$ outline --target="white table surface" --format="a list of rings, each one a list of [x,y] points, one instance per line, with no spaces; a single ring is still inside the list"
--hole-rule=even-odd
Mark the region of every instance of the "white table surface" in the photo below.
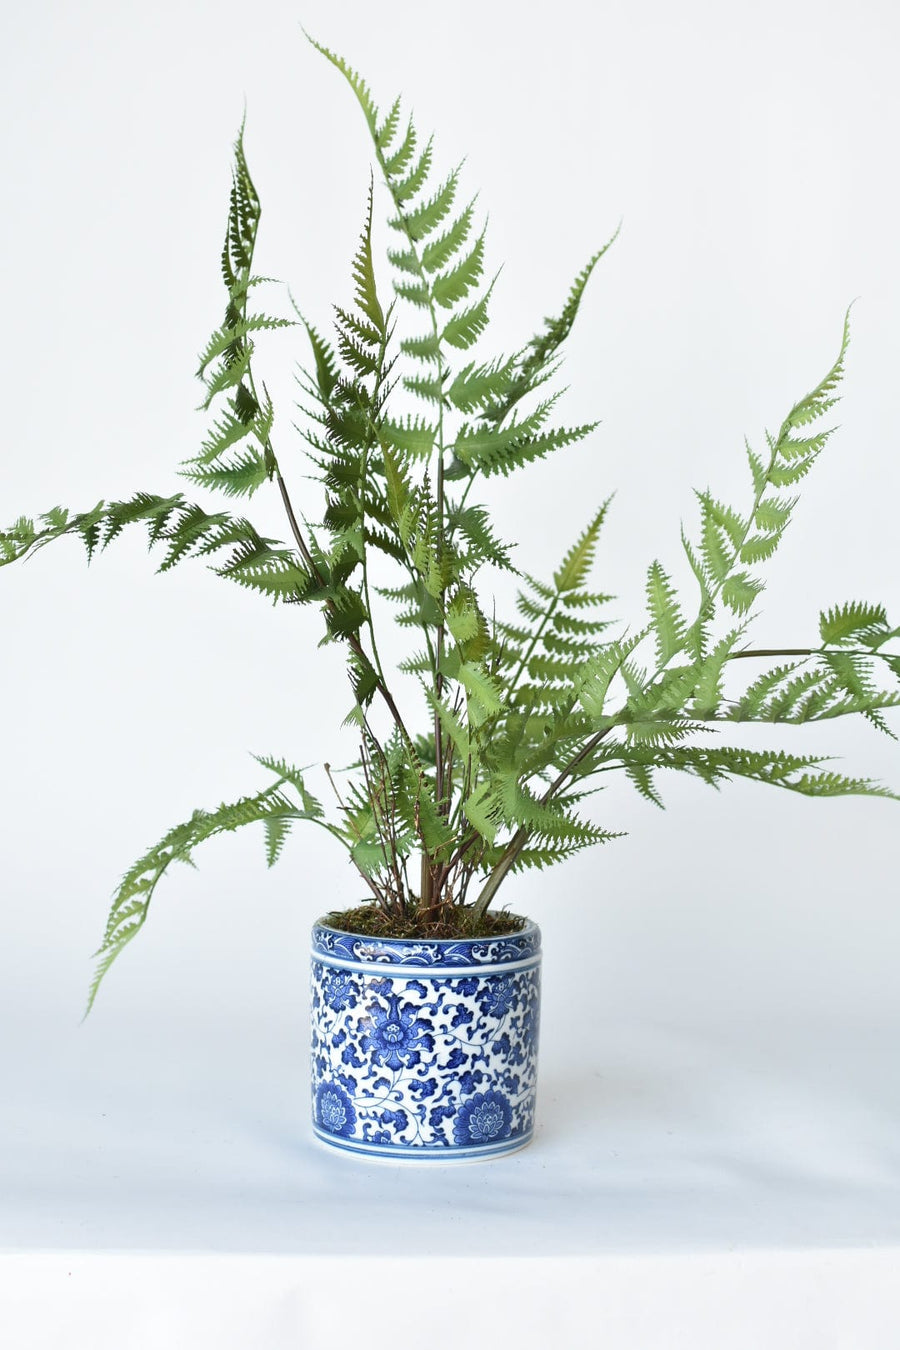
[[[62,1018],[6,1026],[0,1121],[0,1343],[21,1350],[67,1347],[101,1350],[311,1346],[338,1350],[370,1341],[373,1313],[390,1344],[487,1345],[517,1332],[527,1347],[569,1335],[567,1344],[617,1347],[888,1347],[900,1343],[900,1092],[893,1030],[725,1024],[714,1031],[631,1022],[582,1028],[575,1038],[557,1022],[543,1036],[539,1131],[531,1148],[492,1163],[402,1167],[332,1153],[314,1141],[307,1125],[302,1009],[290,1026],[192,1024],[189,1035],[170,1020],[95,1018],[80,1028]]]

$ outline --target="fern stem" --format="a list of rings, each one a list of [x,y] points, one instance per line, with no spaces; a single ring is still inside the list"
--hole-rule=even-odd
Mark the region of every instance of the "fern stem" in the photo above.
[[[356,834],[358,841],[362,842],[362,837],[352,818],[351,813],[341,797],[333,778],[330,764],[326,762],[324,766],[325,772],[337,800],[352,832]],[[352,846],[349,850],[353,862],[363,879],[371,890],[376,901],[380,906],[383,902],[383,898],[376,885],[368,876],[354,857],[352,856]],[[333,833],[337,833],[341,839],[339,832],[335,831],[334,827],[330,827]],[[346,839],[342,837],[342,842],[346,843]]]
[[[399,914],[402,909],[402,889],[396,859],[396,841],[393,830],[393,815],[387,810],[387,785],[390,779],[385,773],[386,761],[380,745],[376,745],[382,760],[381,773],[381,788],[383,792],[383,801],[380,800],[380,794],[374,792],[364,738],[360,744],[360,758],[366,785],[368,799],[383,853],[388,861],[388,869],[393,876],[395,887],[396,910]],[[389,888],[385,886],[386,893],[390,894]],[[379,897],[382,904],[384,897]]]
[[[325,583],[309,551],[298,525],[297,521],[286,485],[276,462],[275,469],[276,480],[281,494],[291,529],[305,563],[321,585]],[[395,701],[381,674],[376,685],[389,710],[397,727],[408,747],[412,748],[412,741]],[[354,635],[349,635],[346,640],[355,654],[363,660],[367,659],[363,647]]]
[[[531,831],[523,825],[516,833],[507,846],[501,859],[495,866],[473,906],[473,916],[478,919],[483,918],[497,891],[525,846]],[[593,735],[566,765],[540,799],[540,805],[545,806],[574,772],[590,755],[612,728],[608,726]]]
[[[389,191],[415,264],[419,280],[429,290],[429,312],[438,355],[438,385],[443,386],[444,363],[433,295],[403,203],[397,196],[386,163],[383,151],[372,128],[375,154],[385,183]],[[445,510],[444,487],[444,405],[442,396],[438,412],[438,451],[436,481],[436,503],[438,523],[437,551],[440,568],[444,552],[444,522]],[[433,731],[435,754],[435,798],[438,812],[446,816],[449,811],[449,793],[445,789],[444,739],[438,710],[434,712]],[[421,880],[421,904],[423,909],[429,909],[435,901],[433,861],[423,840]],[[435,695],[440,700],[443,689],[442,665],[445,633],[443,615],[443,604],[441,604],[435,643],[433,673]]]
[[[514,692],[519,680],[544,632],[547,625],[551,620],[561,597],[558,588],[532,637],[529,645],[524,653],[508,686],[510,697]]]
[[[747,658],[780,657],[808,657],[818,654],[816,649],[745,649],[738,652],[729,653],[726,659],[733,660]]]

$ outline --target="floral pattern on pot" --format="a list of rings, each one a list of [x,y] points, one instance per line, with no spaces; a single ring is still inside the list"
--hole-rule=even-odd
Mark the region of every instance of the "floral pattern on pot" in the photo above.
[[[345,958],[346,943],[338,945],[338,956],[326,953],[315,929],[312,964],[312,1080],[314,1129],[319,1138],[340,1148],[376,1155],[448,1161],[508,1152],[527,1143],[533,1133],[538,1041],[540,957],[538,929],[530,923],[522,933],[480,944],[483,955],[462,968],[453,957],[443,970],[439,960],[428,960],[427,969],[382,957],[367,960]],[[511,957],[501,944],[514,944]],[[379,948],[389,947],[390,940],[379,939]],[[409,951],[409,942],[395,942]]]

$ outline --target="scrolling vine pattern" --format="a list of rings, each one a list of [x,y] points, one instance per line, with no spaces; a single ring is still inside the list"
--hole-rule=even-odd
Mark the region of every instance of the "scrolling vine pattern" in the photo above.
[[[533,1130],[538,1036],[539,967],[531,963],[528,968],[456,975],[374,975],[331,965],[314,954],[312,965],[312,1049],[314,1125],[320,1136],[345,1147],[450,1150],[502,1151],[527,1140]]]

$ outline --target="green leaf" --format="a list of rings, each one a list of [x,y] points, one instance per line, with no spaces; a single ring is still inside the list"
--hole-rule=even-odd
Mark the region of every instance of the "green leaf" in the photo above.
[[[441,271],[466,241],[472,226],[474,211],[474,199],[444,233],[424,246],[421,257],[422,265],[426,271],[432,273]]]
[[[845,316],[842,339],[839,354],[834,364],[819,385],[808,395],[794,406],[786,419],[785,428],[795,429],[812,421],[825,413],[836,401],[833,395],[842,378],[844,369],[844,359],[849,343],[849,321],[850,309]]]
[[[752,477],[755,495],[759,497],[764,491],[767,480],[767,471],[761,460],[752,450],[749,444],[745,439],[745,444]]]
[[[355,71],[339,56],[315,40],[303,29],[304,33],[310,43],[334,66],[342,73],[356,96],[362,109],[373,138],[377,145],[379,140],[378,120],[379,114],[368,87],[360,75]]]
[[[464,662],[460,665],[457,677],[465,689],[468,696],[468,706],[470,720],[474,726],[480,726],[486,720],[500,711],[502,695],[498,684],[481,665],[470,662]]]
[[[423,282],[416,282],[412,283],[394,283],[394,289],[397,296],[418,307],[427,309],[430,305],[432,297],[429,287]]]
[[[647,595],[648,607],[655,633],[657,658],[658,665],[663,666],[684,646],[685,626],[674,587],[659,563],[655,561],[648,570],[647,585]]]
[[[403,385],[408,391],[425,400],[439,406],[443,405],[443,390],[440,380],[421,376],[403,376]]]
[[[792,486],[802,480],[812,467],[815,461],[816,456],[809,456],[808,458],[796,461],[789,466],[776,465],[771,469],[769,476],[771,483],[778,488]]]
[[[208,487],[217,489],[229,496],[251,495],[269,478],[264,457],[248,446],[229,462],[223,461],[207,466],[200,465],[181,470],[182,476]]]
[[[114,961],[143,926],[157,886],[173,862],[192,863],[194,850],[203,842],[223,832],[231,832],[251,823],[265,823],[271,816],[304,818],[306,814],[293,807],[276,784],[258,794],[222,804],[212,812],[196,810],[186,822],[173,828],[128,870],[114,897],[101,946],[95,955],[100,959],[90,988],[85,1017],[90,1012],[102,980]],[[274,842],[274,861],[280,846]]]
[[[213,334],[201,355],[197,375],[202,377],[206,369],[212,361],[232,347],[237,347],[236,358],[241,356],[240,346],[241,340],[250,333],[263,330],[273,330],[294,325],[294,321],[282,318],[258,314],[248,317],[233,325],[221,328]]]
[[[870,636],[887,627],[886,612],[882,606],[867,604],[863,602],[851,602],[841,606],[837,606],[826,612],[821,612],[819,620],[819,631],[824,644],[840,644],[849,639],[857,639],[861,636]]]
[[[476,602],[473,594],[469,588],[460,588],[451,599],[446,612],[447,626],[455,640],[460,643],[466,643],[479,633],[481,624]]]
[[[356,303],[380,335],[384,333],[385,327],[384,313],[378,299],[372,258],[371,237],[373,202],[373,186],[370,178],[366,221],[361,235],[358,249],[353,261],[352,272],[355,288]]]
[[[408,125],[404,140],[392,156],[384,160],[383,169],[385,175],[389,180],[403,173],[413,157],[417,143],[417,134],[411,120]]]
[[[407,249],[405,250],[388,250],[387,256],[392,265],[401,272],[418,277],[420,273],[420,262],[414,251]]]
[[[723,683],[725,667],[735,645],[745,631],[745,626],[733,630],[716,644],[712,651],[700,664],[698,669],[693,701],[690,711],[692,717],[713,717],[718,712],[723,694]]]
[[[589,524],[567,553],[560,567],[554,574],[554,582],[559,593],[581,589],[593,562],[598,538],[612,498],[608,497],[598,510]]]
[[[418,337],[401,339],[400,348],[404,353],[425,361],[434,362],[439,362],[441,357],[440,341],[438,337],[432,334],[426,334]]]
[[[406,233],[411,239],[418,241],[434,231],[450,212],[455,198],[459,170],[457,168],[445,181],[432,197],[412,210],[403,211],[389,222],[392,227]],[[394,189],[395,198],[404,202],[416,193],[412,192]]]
[[[497,426],[517,403],[539,385],[545,376],[555,353],[567,338],[573,326],[586,285],[596,265],[618,236],[618,228],[611,238],[595,252],[575,279],[562,311],[558,317],[544,320],[544,330],[529,341],[520,358],[516,377],[503,397],[499,398],[491,413],[491,420]]]
[[[754,523],[758,529],[765,531],[779,531],[786,526],[793,510],[797,503],[797,498],[786,500],[770,498],[759,502],[754,514]]]
[[[380,423],[379,434],[383,443],[402,453],[426,460],[433,451],[437,430],[435,425],[417,418],[409,417],[405,423],[386,418]]]
[[[661,809],[664,809],[664,804],[654,785],[651,765],[634,762],[626,765],[626,775],[642,796],[647,800]]]
[[[756,598],[763,588],[763,584],[751,578],[745,571],[731,574],[726,580],[721,593],[723,602],[734,612],[738,614],[746,613],[752,606]]]
[[[580,677],[579,700],[585,711],[595,721],[606,720],[604,712],[606,697],[613,679],[621,670],[628,656],[647,635],[649,629],[645,629],[625,641],[611,643],[604,647],[586,665]]]
[[[323,403],[328,404],[337,383],[338,373],[333,350],[320,336],[312,325],[303,320],[312,348],[316,371],[316,376],[319,395]]]
[[[473,305],[453,316],[446,325],[441,336],[442,341],[460,350],[464,350],[472,346],[484,330],[488,322],[488,305],[492,287]]]
[[[749,537],[741,548],[739,555],[741,561],[752,565],[769,559],[776,550],[781,538],[780,534],[772,534],[770,535],[758,535]]]
[[[467,413],[478,407],[484,407],[501,396],[510,385],[514,362],[513,357],[480,366],[470,363],[460,369],[447,389],[447,396],[456,408]]]
[[[433,142],[431,137],[415,165],[403,180],[395,180],[392,176],[389,181],[390,190],[397,205],[401,207],[414,198],[421,189],[426,181],[431,168]]]
[[[468,796],[464,804],[465,815],[478,834],[490,843],[494,842],[499,827],[500,811],[489,783],[482,783]]]
[[[484,246],[484,232],[477,240],[472,250],[451,270],[436,276],[432,284],[433,295],[436,302],[445,308],[449,308],[459,303],[478,282],[483,274]]]
[[[397,459],[388,445],[383,444],[382,448],[384,459],[387,487],[387,498],[391,514],[403,535],[408,523],[408,508],[412,494],[412,488]],[[404,536],[404,543],[408,542],[408,538]]]

